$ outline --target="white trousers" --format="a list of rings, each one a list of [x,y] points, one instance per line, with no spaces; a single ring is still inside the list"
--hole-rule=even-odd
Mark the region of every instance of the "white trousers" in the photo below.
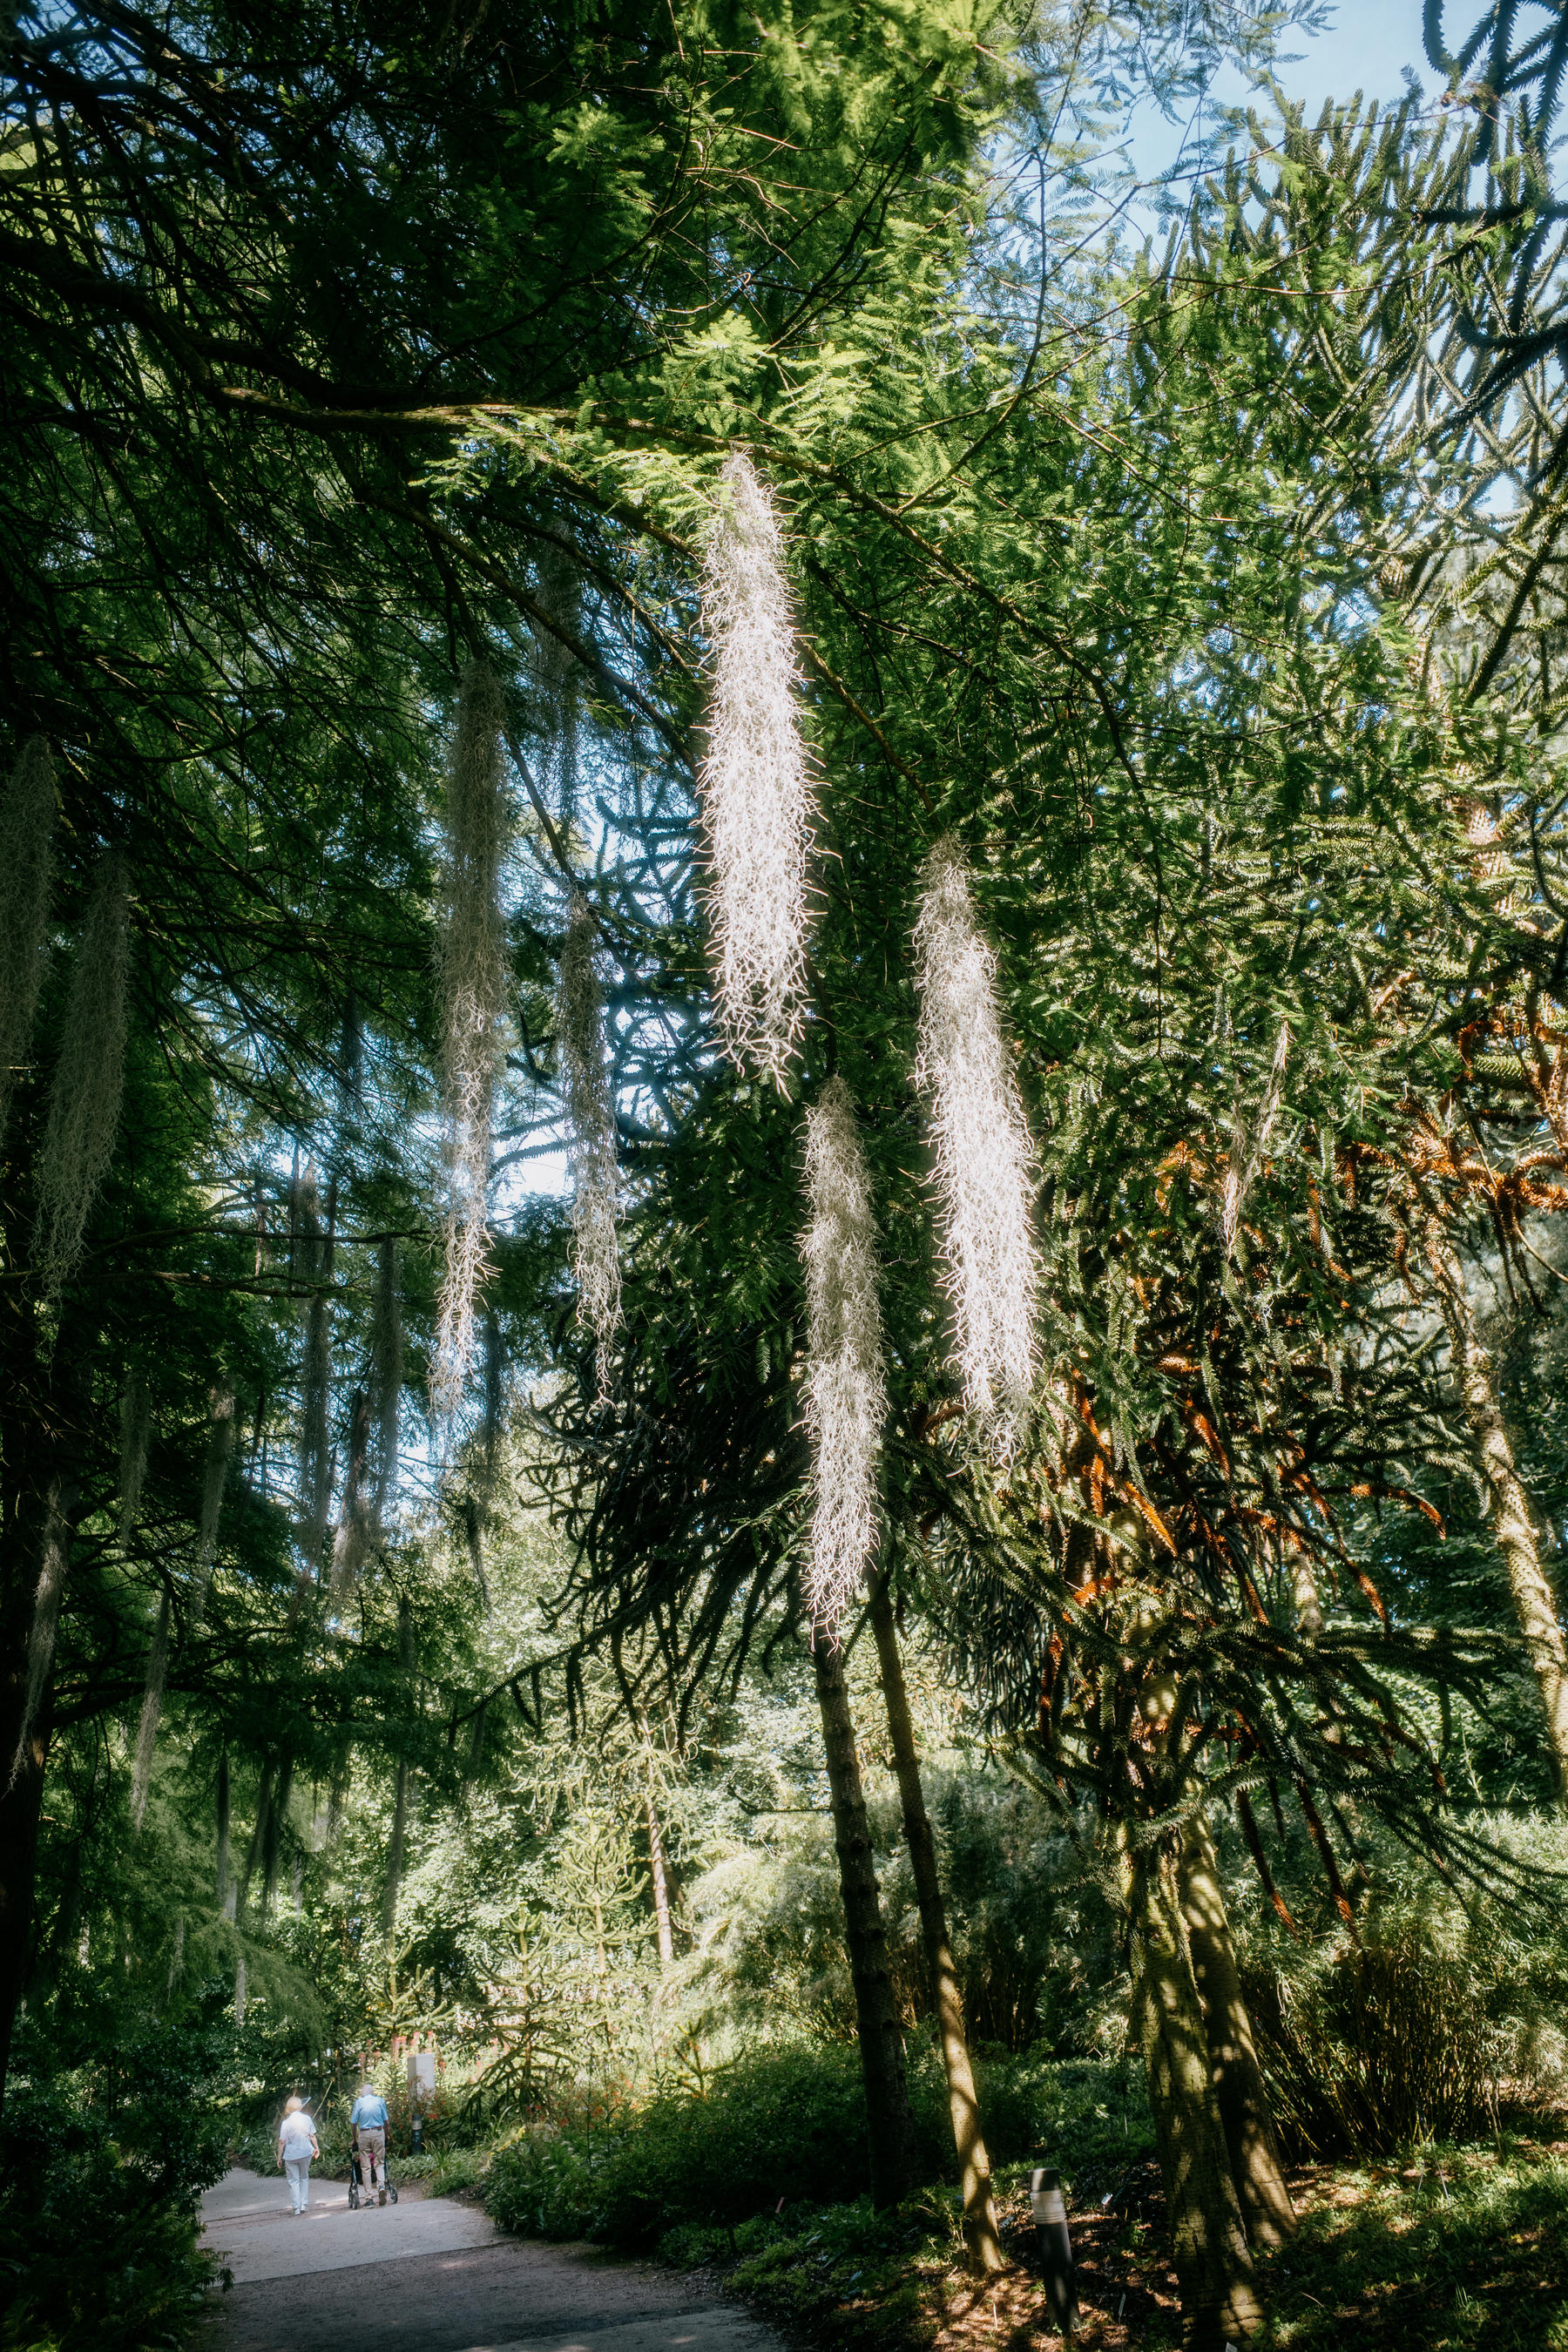
[[[289,2190],[292,2210],[297,2212],[307,2210],[309,2202],[309,2179],[311,2158],[308,2155],[301,2158],[288,2157],[285,2166]]]

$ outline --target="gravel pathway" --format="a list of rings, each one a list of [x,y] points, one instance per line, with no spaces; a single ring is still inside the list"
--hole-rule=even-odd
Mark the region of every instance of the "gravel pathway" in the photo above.
[[[203,2200],[208,2243],[225,2255],[237,2282],[215,2319],[212,2352],[342,2352],[361,2341],[369,2352],[783,2352],[780,2339],[732,2305],[697,2294],[670,2273],[608,2259],[590,2250],[551,2247],[502,2237],[483,2212],[448,2199],[430,2200],[411,2183],[395,2206],[349,2211],[342,2184],[313,2181],[310,2211],[298,2219],[289,2214],[283,2178],[234,2170]]]

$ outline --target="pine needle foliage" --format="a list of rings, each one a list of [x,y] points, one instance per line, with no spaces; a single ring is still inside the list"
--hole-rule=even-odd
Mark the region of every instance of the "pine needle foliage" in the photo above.
[[[606,1062],[602,998],[595,961],[595,931],[593,915],[582,892],[573,892],[560,970],[559,1019],[569,1133],[569,1162],[573,1189],[574,1268],[578,1285],[578,1320],[594,1338],[598,1396],[607,1402],[611,1385],[611,1347],[621,1320],[621,1274],[617,1230],[618,1181],[615,1112]]]
[[[699,787],[710,870],[706,897],[712,938],[720,1020],[726,1049],[738,1066],[758,1069],[782,1091],[800,1033],[806,993],[806,872],[814,815],[806,749],[801,730],[792,600],[784,571],[783,534],[769,493],[746,454],[737,451],[722,467],[723,505],[709,541],[703,583],[703,616],[713,649],[709,732]]]
[[[431,1393],[437,1415],[449,1420],[462,1399],[474,1361],[474,1307],[489,1263],[487,1203],[492,1152],[493,1108],[508,993],[507,935],[500,889],[509,827],[502,763],[503,698],[489,662],[475,657],[464,670],[447,788],[445,816],[446,849],[437,929],[437,973],[441,1015],[440,1075],[446,1182],[445,1258]]]
[[[13,1090],[28,1052],[47,954],[47,932],[52,872],[51,844],[56,814],[56,789],[52,759],[45,738],[36,735],[25,744],[0,807],[0,1140],[4,1138]]]
[[[954,1357],[967,1406],[988,1423],[1002,1451],[1011,1450],[1024,1420],[1036,1365],[1039,1266],[1031,1224],[1033,1156],[995,991],[995,955],[976,924],[965,858],[954,836],[940,840],[922,866],[914,936],[921,1011],[915,1080],[929,1100],[945,1284],[954,1319]]]
[[[46,1288],[57,1293],[79,1257],[89,1218],[113,1155],[119,1124],[123,1084],[126,1017],[128,864],[121,851],[110,850],[100,862],[68,1003],[62,1044],[52,1083],[47,1121],[37,1172],[37,1258]]]
[[[806,1603],[815,1628],[832,1642],[866,1570],[875,1539],[879,1453],[888,1404],[878,1283],[878,1241],[868,1169],[849,1090],[842,1076],[835,1075],[806,1118],[805,1181],[810,1217],[800,1245],[806,1283],[807,1354],[805,1419],[812,1441],[810,1549],[805,1581]]]

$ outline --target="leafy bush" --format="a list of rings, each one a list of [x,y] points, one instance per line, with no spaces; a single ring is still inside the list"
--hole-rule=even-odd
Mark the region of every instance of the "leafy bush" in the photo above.
[[[33,2352],[159,2352],[176,2344],[198,2314],[218,2260],[198,2248],[199,2192],[222,2174],[226,2154],[222,2134],[200,2125],[209,2054],[195,2036],[150,2034],[130,2048],[96,2054],[49,2079],[27,2074],[26,2050],[11,2077],[0,2126],[0,2346]]]
[[[775,2209],[853,2205],[865,2190],[868,2167],[864,2100],[858,2052],[837,2045],[764,2050],[721,2072],[702,2096],[665,2095],[599,2128],[534,2128],[498,2149],[488,2176],[487,2202],[501,2227],[547,2238],[596,2237],[625,2244],[647,2244],[681,2227],[724,2230]],[[988,2147],[996,2165],[1048,2153],[1060,2164],[1108,2161],[1126,2149],[1130,2126],[1120,2071],[1089,2063],[1064,2067],[998,2055],[976,2069]],[[941,2059],[928,2047],[910,2052],[910,2084],[914,2127],[913,2179],[931,2184],[956,2177]],[[1141,2141],[1147,2115],[1139,2091],[1132,2108]]]
[[[455,2194],[478,2185],[487,2177],[491,2160],[489,2149],[471,2147],[449,2147],[439,2150],[432,2159],[431,2195],[437,2196]]]

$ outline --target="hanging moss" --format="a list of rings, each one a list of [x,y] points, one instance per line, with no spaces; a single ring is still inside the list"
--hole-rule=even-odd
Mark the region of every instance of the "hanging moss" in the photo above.
[[[58,1291],[80,1255],[87,1222],[113,1154],[122,1095],[126,1012],[128,866],[122,853],[111,850],[100,861],[70,991],[60,1053],[53,1077],[47,1121],[37,1171],[37,1259],[47,1290]]]
[[[784,570],[782,533],[767,491],[745,454],[735,453],[723,467],[725,505],[710,540],[703,584],[703,614],[713,649],[708,744],[699,782],[710,864],[707,902],[714,945],[720,1018],[727,1050],[738,1066],[756,1067],[782,1089],[799,1034],[805,997],[806,869],[814,817],[806,751],[800,729],[792,603]]]
[[[598,1393],[607,1401],[611,1380],[611,1345],[621,1320],[621,1274],[617,1229],[618,1183],[615,1112],[605,1057],[602,1000],[595,961],[595,926],[584,896],[573,892],[560,971],[559,1020],[569,1132],[569,1162],[573,1186],[574,1266],[578,1286],[578,1320],[594,1338]]]
[[[52,760],[45,739],[36,735],[26,743],[0,807],[0,1139],[4,1137],[13,1091],[28,1054],[40,988],[47,965],[51,877],[51,841],[56,814],[56,791]]]
[[[919,913],[914,932],[920,1004],[916,1082],[927,1097],[939,1202],[943,1279],[954,1317],[954,1358],[967,1406],[988,1422],[999,1452],[1016,1444],[1033,1384],[1040,1274],[1031,1224],[1032,1150],[1005,1037],[994,984],[995,956],[976,925],[963,854],[951,835],[936,844],[921,869]]]
[[[171,1595],[168,1584],[164,1583],[149,1653],[148,1668],[134,1757],[130,1806],[132,1826],[139,1832],[142,1824],[149,1790],[167,1671],[170,1637]]]
[[[128,1553],[139,1510],[149,1454],[152,1422],[151,1396],[144,1375],[139,1367],[133,1367],[127,1378],[121,1398],[119,1496],[119,1540],[121,1550]]]
[[[507,940],[499,885],[508,830],[501,754],[502,704],[500,686],[488,662],[474,659],[464,672],[447,793],[446,846],[437,938],[437,973],[441,1008],[440,1076],[446,1180],[445,1261],[432,1378],[432,1401],[437,1414],[449,1419],[465,1392],[473,1360],[474,1306],[489,1263],[487,1197],[491,1159],[494,1093],[502,1055],[502,1024],[507,1001]]]
[[[881,1432],[888,1408],[878,1289],[877,1235],[867,1163],[847,1086],[837,1075],[828,1082],[806,1122],[805,1182],[811,1218],[801,1244],[807,1288],[807,1364],[805,1415],[813,1444],[811,1546],[806,1582],[813,1623],[832,1639],[860,1581],[873,1542]]]

